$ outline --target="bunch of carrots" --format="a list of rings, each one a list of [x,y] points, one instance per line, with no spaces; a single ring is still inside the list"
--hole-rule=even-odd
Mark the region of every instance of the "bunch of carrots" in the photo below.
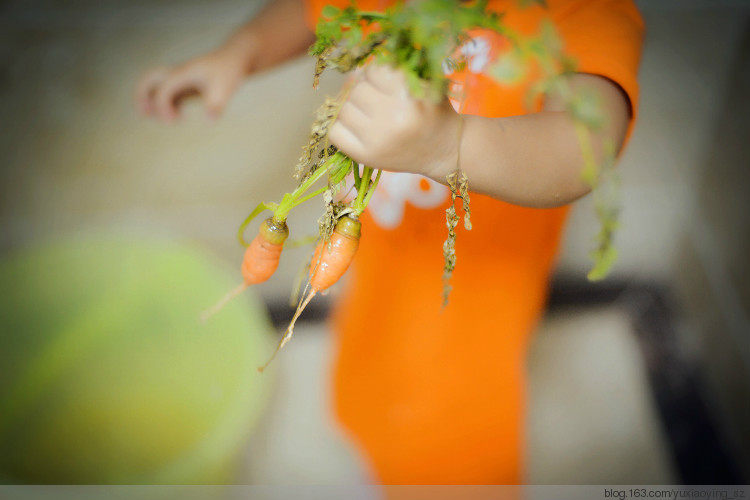
[[[425,0],[408,4],[400,3],[383,13],[356,10],[353,6],[342,9],[326,7],[316,30],[317,39],[309,52],[317,59],[313,83],[316,88],[319,77],[327,67],[347,72],[372,61],[396,67],[403,71],[414,97],[438,100],[448,97],[449,83],[444,70],[462,68],[467,62],[458,48],[469,40],[468,31],[477,28],[489,29],[505,36],[516,48],[513,61],[519,61],[519,54],[527,58],[544,56],[550,82],[560,85],[559,77],[572,69],[568,61],[558,53],[547,51],[543,48],[560,44],[538,44],[549,32],[538,39],[525,41],[511,32],[502,24],[500,14],[486,10],[486,1],[459,4],[453,0]],[[342,277],[354,259],[361,235],[360,216],[367,206],[377,186],[381,172],[357,163],[328,143],[328,132],[347,94],[345,89],[338,99],[327,98],[316,114],[309,139],[295,168],[295,177],[300,181],[295,190],[284,195],[280,203],[260,203],[241,224],[238,233],[239,242],[246,247],[242,265],[243,282],[202,315],[204,320],[222,308],[225,303],[248,287],[268,280],[276,270],[289,232],[286,221],[291,210],[322,194],[325,210],[319,221],[319,237],[309,265],[308,282],[299,300],[295,314],[271,358],[257,370],[262,371],[292,336],[296,320],[315,295],[328,289]],[[456,197],[463,201],[466,228],[470,230],[468,185],[465,174],[457,169],[447,180],[454,204],[446,213],[449,235],[444,246],[445,299],[450,288],[448,282],[455,263],[455,227],[458,221],[455,210]],[[266,210],[273,214],[261,223],[257,234],[249,244],[244,239],[245,229],[256,217]],[[354,177],[354,195],[346,201],[335,201],[346,185],[346,177]],[[501,80],[509,62],[501,60],[493,76]]]

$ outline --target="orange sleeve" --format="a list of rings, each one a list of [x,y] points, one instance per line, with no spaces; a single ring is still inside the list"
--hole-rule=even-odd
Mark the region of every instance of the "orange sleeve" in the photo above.
[[[639,89],[637,78],[645,29],[643,20],[637,8],[631,0],[548,0],[553,21],[564,43],[565,51],[576,60],[576,72],[587,73],[602,76],[614,82],[623,90],[630,102],[631,110],[631,118],[628,134],[632,128],[638,108]]]

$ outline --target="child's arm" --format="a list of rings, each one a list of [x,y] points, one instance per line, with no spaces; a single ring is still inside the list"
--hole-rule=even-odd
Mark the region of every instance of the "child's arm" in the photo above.
[[[562,100],[555,96],[547,96],[543,110],[538,113],[505,118],[486,118],[464,114],[460,148],[460,165],[468,177],[470,189],[515,204],[534,207],[548,207],[566,204],[588,193],[591,189],[581,178],[583,159],[573,123],[565,112]],[[382,66],[370,65],[360,76],[330,133],[331,141],[354,159],[374,168],[419,173],[445,184],[445,176],[456,168],[459,134],[459,117],[447,101],[437,104],[412,98],[401,71]],[[603,144],[610,139],[618,152],[622,145],[630,116],[628,99],[617,85],[603,77],[577,73],[569,79],[573,89],[596,92],[601,101],[605,126],[594,135],[592,141],[599,161],[603,155]]]
[[[136,100],[141,113],[166,121],[171,121],[179,116],[179,107],[183,99],[191,95],[199,94],[203,97],[208,112],[212,115],[219,114],[243,79],[248,75],[274,66],[302,52],[314,42],[315,36],[305,24],[303,0],[272,0],[252,20],[238,30],[218,49],[172,68],[157,68],[146,73],[139,81],[136,91]]]

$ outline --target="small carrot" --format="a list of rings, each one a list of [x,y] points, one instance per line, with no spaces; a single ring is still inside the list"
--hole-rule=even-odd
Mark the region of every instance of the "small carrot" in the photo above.
[[[245,286],[262,283],[269,279],[278,266],[282,249],[289,233],[286,223],[275,219],[272,217],[265,220],[261,225],[258,233],[246,250],[243,258],[242,271]]]
[[[278,266],[280,255],[289,232],[286,223],[287,216],[292,209],[330,189],[330,185],[340,184],[353,166],[353,161],[342,153],[337,152],[330,156],[291,193],[286,193],[279,204],[273,203],[260,203],[247,217],[239,227],[237,235],[240,244],[246,247],[242,265],[243,282],[225,295],[212,307],[202,313],[200,317],[203,322],[224,307],[230,300],[241,293],[249,286],[267,281],[275,271]],[[273,216],[262,223],[256,236],[249,245],[244,238],[245,230],[252,220],[265,210],[273,211]],[[308,192],[315,183],[326,177],[329,184],[311,193]]]
[[[201,314],[201,320],[205,321],[221,309],[233,298],[245,290],[249,286],[266,282],[273,274],[278,266],[282,250],[289,233],[288,227],[284,221],[280,221],[272,216],[261,223],[258,233],[245,251],[241,268],[243,282],[224,296],[213,306]]]
[[[351,263],[357,251],[361,234],[361,224],[359,220],[348,215],[340,218],[337,222],[329,242],[321,241],[317,246],[311,262],[310,281],[309,285],[312,293],[323,291],[329,288],[341,278]]]
[[[317,293],[327,290],[341,278],[351,264],[357,251],[361,234],[361,223],[357,218],[347,215],[338,220],[329,241],[319,241],[311,261],[310,277],[308,286],[310,290],[306,297],[300,303],[284,335],[276,349],[270,358],[263,366],[259,367],[258,371],[262,372],[291,338],[295,324],[301,313]]]

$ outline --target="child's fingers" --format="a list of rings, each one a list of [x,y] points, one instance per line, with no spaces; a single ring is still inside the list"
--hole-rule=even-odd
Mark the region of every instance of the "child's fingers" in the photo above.
[[[364,79],[381,92],[388,94],[393,94],[409,90],[403,72],[386,65],[372,63],[367,66],[364,71]]]
[[[370,136],[373,132],[372,127],[373,119],[378,113],[378,106],[382,106],[385,96],[377,89],[364,79],[362,71],[352,82],[353,87],[348,94],[347,100],[343,104],[335,121],[331,127],[329,134],[330,141],[349,156],[358,160],[366,154]]]
[[[337,123],[349,131],[353,133],[357,140],[362,144],[366,144],[367,133],[372,120],[357,107],[347,102],[341,109],[334,125]]]
[[[383,93],[367,81],[364,80],[357,83],[350,92],[344,107],[351,105],[356,107],[363,113],[368,116],[373,116],[377,113],[384,97],[387,97]]]
[[[139,80],[136,86],[135,97],[137,106],[140,112],[146,116],[154,112],[153,98],[155,91],[158,86],[168,75],[168,69],[164,67],[155,68],[145,73]]]
[[[358,106],[351,102],[347,102],[342,106],[337,118],[337,122],[340,122],[350,128],[354,124],[367,122],[370,118],[370,116]]]
[[[366,155],[366,148],[362,140],[348,127],[343,123],[337,120],[331,127],[329,134],[329,139],[332,144],[352,158],[357,161],[366,162],[365,153]]]
[[[154,99],[155,112],[157,117],[165,121],[171,121],[179,116],[178,101],[180,96],[187,93],[196,87],[196,83],[193,77],[189,72],[177,70],[172,72],[161,84],[156,91]]]

